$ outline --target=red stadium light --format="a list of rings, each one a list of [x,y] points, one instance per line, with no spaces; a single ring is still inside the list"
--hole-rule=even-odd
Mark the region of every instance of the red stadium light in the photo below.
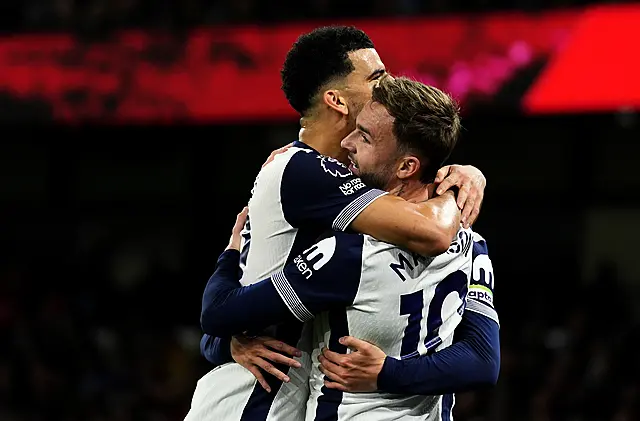
[[[139,31],[122,32],[105,41],[88,43],[68,35],[16,36],[0,39],[0,92],[11,99],[11,105],[42,113],[33,117],[67,122],[96,121],[103,123],[192,122],[210,123],[254,120],[295,120],[296,116],[280,91],[279,70],[287,51],[298,35],[314,28],[316,24],[307,23],[267,27],[198,28],[182,39]],[[530,113],[607,111],[640,106],[640,61],[635,53],[640,36],[640,6],[612,6],[591,8],[586,11],[565,11],[534,14],[515,13],[443,18],[353,22],[371,36],[384,62],[392,73],[408,75],[449,92],[462,103],[464,111],[471,112],[477,107],[522,110]],[[542,74],[536,78],[534,70],[543,66]]]
[[[621,109],[640,109],[640,59],[638,55],[640,40],[640,7],[636,6],[598,7],[585,12],[565,48],[554,56],[538,80],[525,97],[523,103],[525,110],[532,113],[615,111]]]

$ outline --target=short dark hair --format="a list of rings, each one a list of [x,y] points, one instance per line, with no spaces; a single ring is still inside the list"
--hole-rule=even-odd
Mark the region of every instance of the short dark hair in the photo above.
[[[400,148],[407,152],[414,153],[420,158],[423,164],[421,177],[421,181],[428,183],[433,181],[438,170],[450,155],[456,145],[461,129],[458,103],[451,97],[437,88],[403,77],[394,78],[390,77],[383,77],[378,85],[373,89],[372,96],[373,101],[382,104],[394,119],[393,130]]]
[[[313,98],[318,92],[321,87],[334,78],[345,77],[353,71],[354,67],[348,56],[350,52],[362,49],[374,48],[374,44],[364,32],[354,27],[348,26],[329,26],[316,29],[299,37],[288,52],[281,71],[282,89],[290,105],[303,116],[311,107]]]

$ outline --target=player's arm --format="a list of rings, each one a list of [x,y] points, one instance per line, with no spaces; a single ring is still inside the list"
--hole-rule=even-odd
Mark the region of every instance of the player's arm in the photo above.
[[[498,315],[488,316],[482,312],[471,311],[467,309],[460,324],[457,328],[453,345],[433,354],[407,360],[399,360],[387,357],[377,380],[378,389],[387,393],[433,395],[457,393],[495,385],[498,379],[500,367],[500,353],[499,326],[496,320]],[[474,303],[471,299],[469,304]]]
[[[232,340],[228,337],[222,338],[212,336],[205,333],[201,339],[200,344],[201,355],[211,363],[217,366],[227,363],[233,362],[231,347]],[[240,274],[238,270],[238,262],[235,256],[231,253],[223,253],[219,258],[216,267],[216,271],[222,276],[226,277],[229,282],[235,281],[239,286]],[[238,215],[233,228],[229,244],[227,249],[240,250],[241,237],[240,233],[247,217],[248,209],[245,207]]]
[[[343,234],[339,237],[331,236],[320,241],[304,254],[299,256],[282,271],[275,274],[268,278],[248,286],[242,287],[223,263],[236,261],[236,268],[240,253],[236,250],[226,250],[221,257],[217,269],[207,284],[203,298],[201,321],[203,331],[209,335],[223,337],[241,333],[249,329],[258,330],[274,324],[289,321],[308,321],[316,314],[337,305],[345,306],[351,303],[356,294],[360,277],[362,238],[356,235]],[[336,277],[335,273],[340,273],[341,277]],[[313,276],[313,282],[308,281]]]
[[[217,366],[233,361],[230,349],[231,338],[222,338],[209,335],[206,332],[201,339],[200,344],[201,355],[211,363]],[[225,278],[229,283],[233,283],[239,285],[238,259],[231,253],[224,252],[219,258],[216,267],[216,272],[220,276]]]
[[[205,333],[215,337],[226,337],[241,333],[250,329],[255,329],[259,330],[273,324],[293,319],[285,304],[283,303],[269,278],[243,288],[234,275],[232,270],[225,270],[224,262],[234,262],[237,269],[239,262],[239,250],[227,250],[220,256],[216,270],[209,280],[205,288],[202,301],[201,324],[202,328]]]
[[[451,192],[422,203],[410,203],[398,197],[386,195],[385,192],[365,186],[361,181],[335,160],[313,154],[297,153],[288,163],[282,174],[281,193],[281,200],[284,216],[291,225],[297,227],[312,225],[342,231],[348,228],[361,233],[368,234],[376,238],[411,250],[424,255],[436,255],[446,251],[459,226],[460,214],[455,198]]]
[[[356,351],[346,355],[336,353],[325,348],[320,359],[322,372],[331,380],[325,382],[325,386],[348,392],[368,392],[379,391],[397,394],[413,395],[417,394],[430,395],[457,393],[493,385],[497,382],[500,365],[499,325],[495,314],[491,316],[467,309],[460,324],[457,328],[454,343],[450,346],[433,354],[405,360],[399,360],[386,356],[382,350],[367,342],[347,336],[342,344]]]
[[[358,232],[368,234],[380,240],[400,246],[426,256],[434,256],[445,252],[459,229],[461,214],[452,191],[447,191],[443,195],[418,204],[408,202],[396,196],[384,196],[373,202],[356,217],[351,224],[350,228]]]
[[[213,337],[205,333],[202,337],[200,343],[200,348],[201,354],[206,360],[215,365],[218,366],[226,363],[233,362],[233,360],[230,349],[230,338],[221,338]]]
[[[253,373],[264,388],[269,391],[269,387],[258,367],[284,381],[288,381],[286,375],[275,367],[272,363],[273,362],[295,367],[299,366],[298,362],[286,356],[300,356],[300,351],[280,341],[266,337],[246,337],[242,335],[237,335],[232,338],[217,338],[204,333],[200,343],[201,354],[210,362],[216,366],[235,361]],[[217,269],[232,281],[239,281],[240,274],[237,270],[238,264],[233,257],[219,259]],[[233,229],[228,249],[239,250],[240,246],[241,231],[246,219],[248,210],[246,207],[238,216]]]

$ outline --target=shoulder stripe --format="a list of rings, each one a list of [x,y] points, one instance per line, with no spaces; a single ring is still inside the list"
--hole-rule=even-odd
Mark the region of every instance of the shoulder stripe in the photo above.
[[[300,321],[303,322],[313,319],[313,315],[304,305],[287,279],[283,272],[279,272],[271,276],[271,280],[276,290],[293,315]]]
[[[345,207],[338,215],[333,222],[332,226],[334,230],[341,231],[345,231],[354,219],[376,199],[387,194],[387,192],[377,189],[373,189],[368,191]]]

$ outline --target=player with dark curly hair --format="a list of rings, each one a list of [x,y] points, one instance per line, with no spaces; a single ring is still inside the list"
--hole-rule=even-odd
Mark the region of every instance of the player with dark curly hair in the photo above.
[[[364,105],[371,97],[371,90],[380,78],[386,74],[386,70],[370,38],[362,31],[354,27],[342,26],[340,27],[322,27],[299,37],[288,53],[281,71],[282,89],[289,103],[301,115],[301,126],[303,130],[299,139],[306,143],[304,139],[320,137],[315,133],[330,134],[331,139],[345,138],[355,127],[355,119]],[[321,136],[326,139],[321,148],[324,155],[331,156],[345,162],[346,156],[339,144],[331,140],[326,136]]]
[[[365,57],[372,66],[372,73],[364,76],[366,81],[374,81],[379,79],[386,71],[379,57],[374,49],[374,44],[364,32],[354,27],[323,27],[301,36],[293,45],[287,55],[281,71],[282,89],[291,106],[301,115],[305,116],[316,102],[313,97],[320,92],[322,87],[332,81],[336,82],[347,77],[356,70],[356,64],[368,64],[359,62]],[[349,85],[349,81],[343,80],[342,87]],[[327,57],[340,58],[337,60],[327,60]],[[351,82],[355,82],[356,78],[352,78]]]

